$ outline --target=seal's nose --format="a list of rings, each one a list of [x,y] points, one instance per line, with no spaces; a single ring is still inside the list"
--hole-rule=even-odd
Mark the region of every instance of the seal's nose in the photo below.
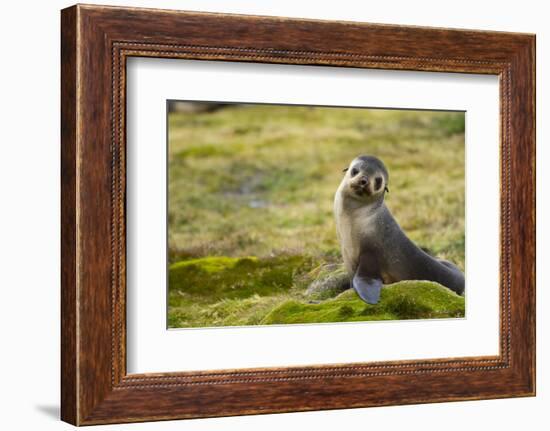
[[[369,182],[368,177],[366,176],[362,176],[360,180],[359,179],[359,184],[362,186],[366,186]]]

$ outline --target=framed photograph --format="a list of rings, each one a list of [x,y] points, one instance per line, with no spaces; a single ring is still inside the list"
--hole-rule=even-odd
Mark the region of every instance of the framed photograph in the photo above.
[[[61,44],[62,52],[62,350],[61,415],[65,422],[82,425],[528,396],[535,395],[535,35],[524,34],[81,5],[62,10]]]

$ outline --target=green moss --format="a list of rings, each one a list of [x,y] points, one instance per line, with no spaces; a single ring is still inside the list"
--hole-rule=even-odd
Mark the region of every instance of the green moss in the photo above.
[[[257,261],[257,257],[252,257],[236,258],[220,256],[211,256],[213,257],[197,258],[175,263],[171,265],[169,270],[171,275],[191,273],[193,272],[200,271],[206,272],[211,274],[223,271],[234,269],[236,266],[243,267],[249,266]]]
[[[360,300],[354,291],[349,290],[332,299],[316,304],[291,300],[283,303],[273,310],[262,320],[262,324],[309,323],[323,323],[349,321],[420,319],[439,318],[455,318],[464,316],[465,308],[464,298],[436,283],[424,281],[406,281],[386,286],[382,291],[380,302],[375,305],[369,305]]]
[[[344,305],[340,307],[339,306],[338,313],[339,317],[346,319],[354,315],[355,313],[353,308],[348,305]]]
[[[170,278],[168,327],[201,327],[270,324],[326,323],[337,322],[443,318],[455,318],[464,316],[465,299],[436,283],[425,281],[405,281],[386,286],[382,290],[380,302],[375,305],[364,304],[352,289],[343,290],[350,283],[340,265],[317,265],[313,259],[300,256],[280,256],[261,259],[254,257],[237,258],[225,257],[212,257],[192,259],[170,265]]]
[[[179,298],[191,295],[201,302],[208,301],[241,298],[246,298],[254,295],[267,296],[287,291],[293,287],[295,278],[313,268],[313,262],[311,258],[300,256],[279,256],[261,259],[253,257],[236,258],[228,257],[208,257],[189,260],[172,264],[169,269],[170,304],[177,306]]]

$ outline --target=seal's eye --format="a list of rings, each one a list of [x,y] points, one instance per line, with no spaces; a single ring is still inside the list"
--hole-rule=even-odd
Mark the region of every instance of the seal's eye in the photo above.
[[[380,177],[376,177],[375,180],[375,189],[378,190],[381,188],[382,184],[382,178]]]
[[[356,176],[358,173],[358,169],[354,168],[353,167],[350,173],[352,177]]]

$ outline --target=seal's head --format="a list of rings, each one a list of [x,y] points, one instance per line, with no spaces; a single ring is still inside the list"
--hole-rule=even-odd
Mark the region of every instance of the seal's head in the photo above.
[[[388,183],[389,177],[388,172],[383,162],[374,156],[363,155],[354,159],[350,164],[348,168],[344,169],[349,196],[366,202],[370,202],[383,199],[385,192],[388,192]]]

